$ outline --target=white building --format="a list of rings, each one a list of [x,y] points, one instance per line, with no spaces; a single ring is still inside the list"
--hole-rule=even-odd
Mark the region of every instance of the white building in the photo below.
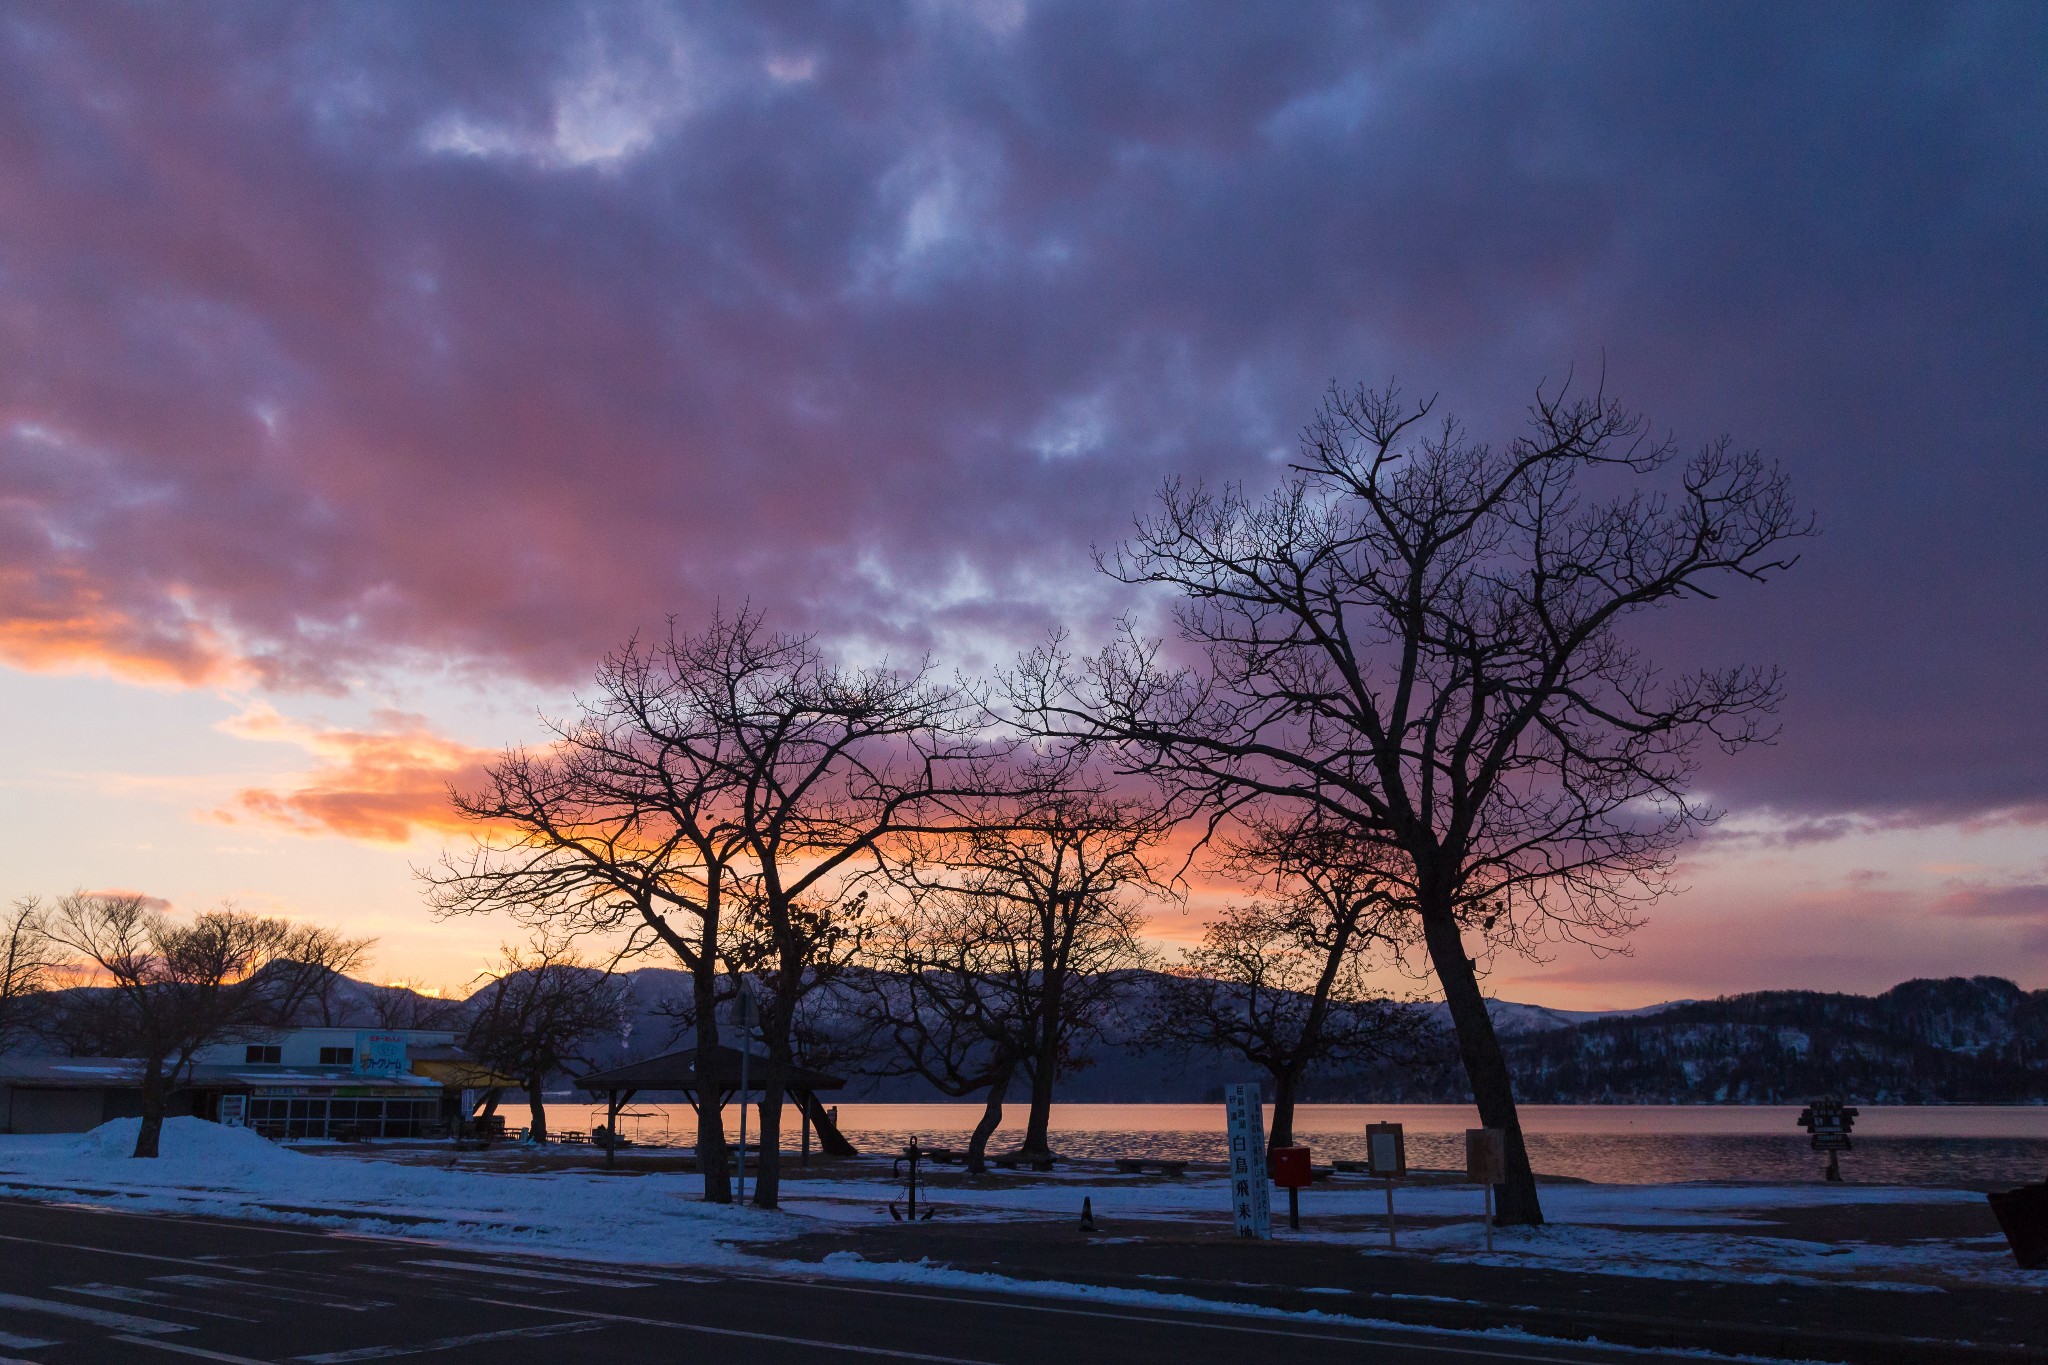
[[[453,1031],[302,1028],[277,1031],[263,1038],[202,1048],[173,1092],[168,1111],[251,1127],[273,1138],[364,1137],[422,1137],[447,1132],[463,1102],[462,1091],[491,1083],[460,1051]],[[140,1114],[142,1064],[132,1059],[18,1056],[0,1058],[0,1131],[24,1133],[84,1131],[110,1119]]]

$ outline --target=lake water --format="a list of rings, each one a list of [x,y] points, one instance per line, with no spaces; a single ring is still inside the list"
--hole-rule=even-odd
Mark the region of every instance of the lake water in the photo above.
[[[1806,1181],[1816,1177],[1824,1163],[1796,1124],[1798,1106],[1529,1106],[1519,1112],[1537,1172],[1611,1183],[1656,1183],[1693,1180]],[[2048,1178],[2048,1107],[1861,1107],[1852,1150],[1841,1158],[1844,1176],[1855,1182],[1953,1186],[2020,1183]],[[1050,1125],[1054,1150],[1076,1157],[1146,1157],[1221,1161],[1224,1110],[1218,1105],[1055,1104]],[[1296,1140],[1312,1147],[1316,1161],[1364,1159],[1366,1124],[1388,1121],[1404,1124],[1411,1167],[1463,1169],[1463,1130],[1480,1125],[1474,1108],[1437,1105],[1304,1105],[1297,1108]],[[978,1104],[845,1104],[839,1106],[839,1126],[863,1152],[894,1151],[915,1135],[925,1144],[961,1146],[982,1112]],[[687,1106],[648,1104],[630,1107],[620,1126],[635,1140],[692,1144],[695,1120]],[[602,1124],[602,1107],[551,1104],[557,1127]],[[1025,1107],[1010,1104],[990,1151],[1012,1148],[1021,1138]],[[737,1108],[728,1109],[728,1132],[737,1136]]]

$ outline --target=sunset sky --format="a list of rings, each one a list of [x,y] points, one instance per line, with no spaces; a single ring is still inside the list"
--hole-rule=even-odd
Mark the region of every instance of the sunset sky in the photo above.
[[[1702,774],[1726,819],[1689,852],[1632,956],[1496,963],[1491,991],[1581,1009],[1785,985],[1874,991],[1914,975],[1994,973],[2048,988],[2048,11],[2040,5],[1253,5],[874,2],[851,5],[8,5],[0,28],[0,895],[122,888],[190,910],[225,899],[378,935],[377,974],[461,987],[512,929],[430,921],[411,873],[453,836],[442,787],[570,702],[602,651],[636,629],[745,600],[849,653],[988,669],[1060,622],[1091,639],[1122,611],[1153,612],[1091,569],[1169,474],[1269,485],[1327,383],[1397,379],[1504,439],[1538,383],[1591,374],[1688,446],[1725,433],[1784,462],[1824,532],[1782,582],[1657,616],[1643,635],[1673,665],[1762,660],[1787,670],[1783,741]],[[1168,943],[1195,929],[1177,909],[1156,925]]]

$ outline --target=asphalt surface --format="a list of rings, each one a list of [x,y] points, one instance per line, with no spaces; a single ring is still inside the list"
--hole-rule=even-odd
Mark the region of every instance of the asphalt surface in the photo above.
[[[651,1269],[462,1251],[432,1244],[216,1220],[137,1215],[0,1201],[0,1362],[225,1362],[320,1365],[413,1358],[441,1362],[661,1361],[706,1357],[762,1363],[895,1359],[1008,1365],[1035,1362],[1185,1363],[1223,1359],[1425,1365],[1644,1361],[1672,1357],[1584,1345],[1329,1325],[1296,1320],[1065,1303],[1029,1297],[791,1277]]]

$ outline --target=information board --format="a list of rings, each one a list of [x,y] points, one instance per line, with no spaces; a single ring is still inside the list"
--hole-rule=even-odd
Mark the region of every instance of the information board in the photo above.
[[[1506,1177],[1505,1132],[1499,1129],[1482,1128],[1466,1130],[1466,1151],[1467,1179],[1469,1183],[1492,1186],[1503,1183]]]
[[[219,1108],[219,1122],[223,1127],[236,1128],[245,1126],[246,1120],[248,1096],[241,1094],[224,1094],[220,1097]]]
[[[1237,1236],[1259,1239],[1271,1238],[1270,1192],[1266,1158],[1261,1087],[1255,1082],[1225,1085],[1225,1095],[1233,1212]]]

